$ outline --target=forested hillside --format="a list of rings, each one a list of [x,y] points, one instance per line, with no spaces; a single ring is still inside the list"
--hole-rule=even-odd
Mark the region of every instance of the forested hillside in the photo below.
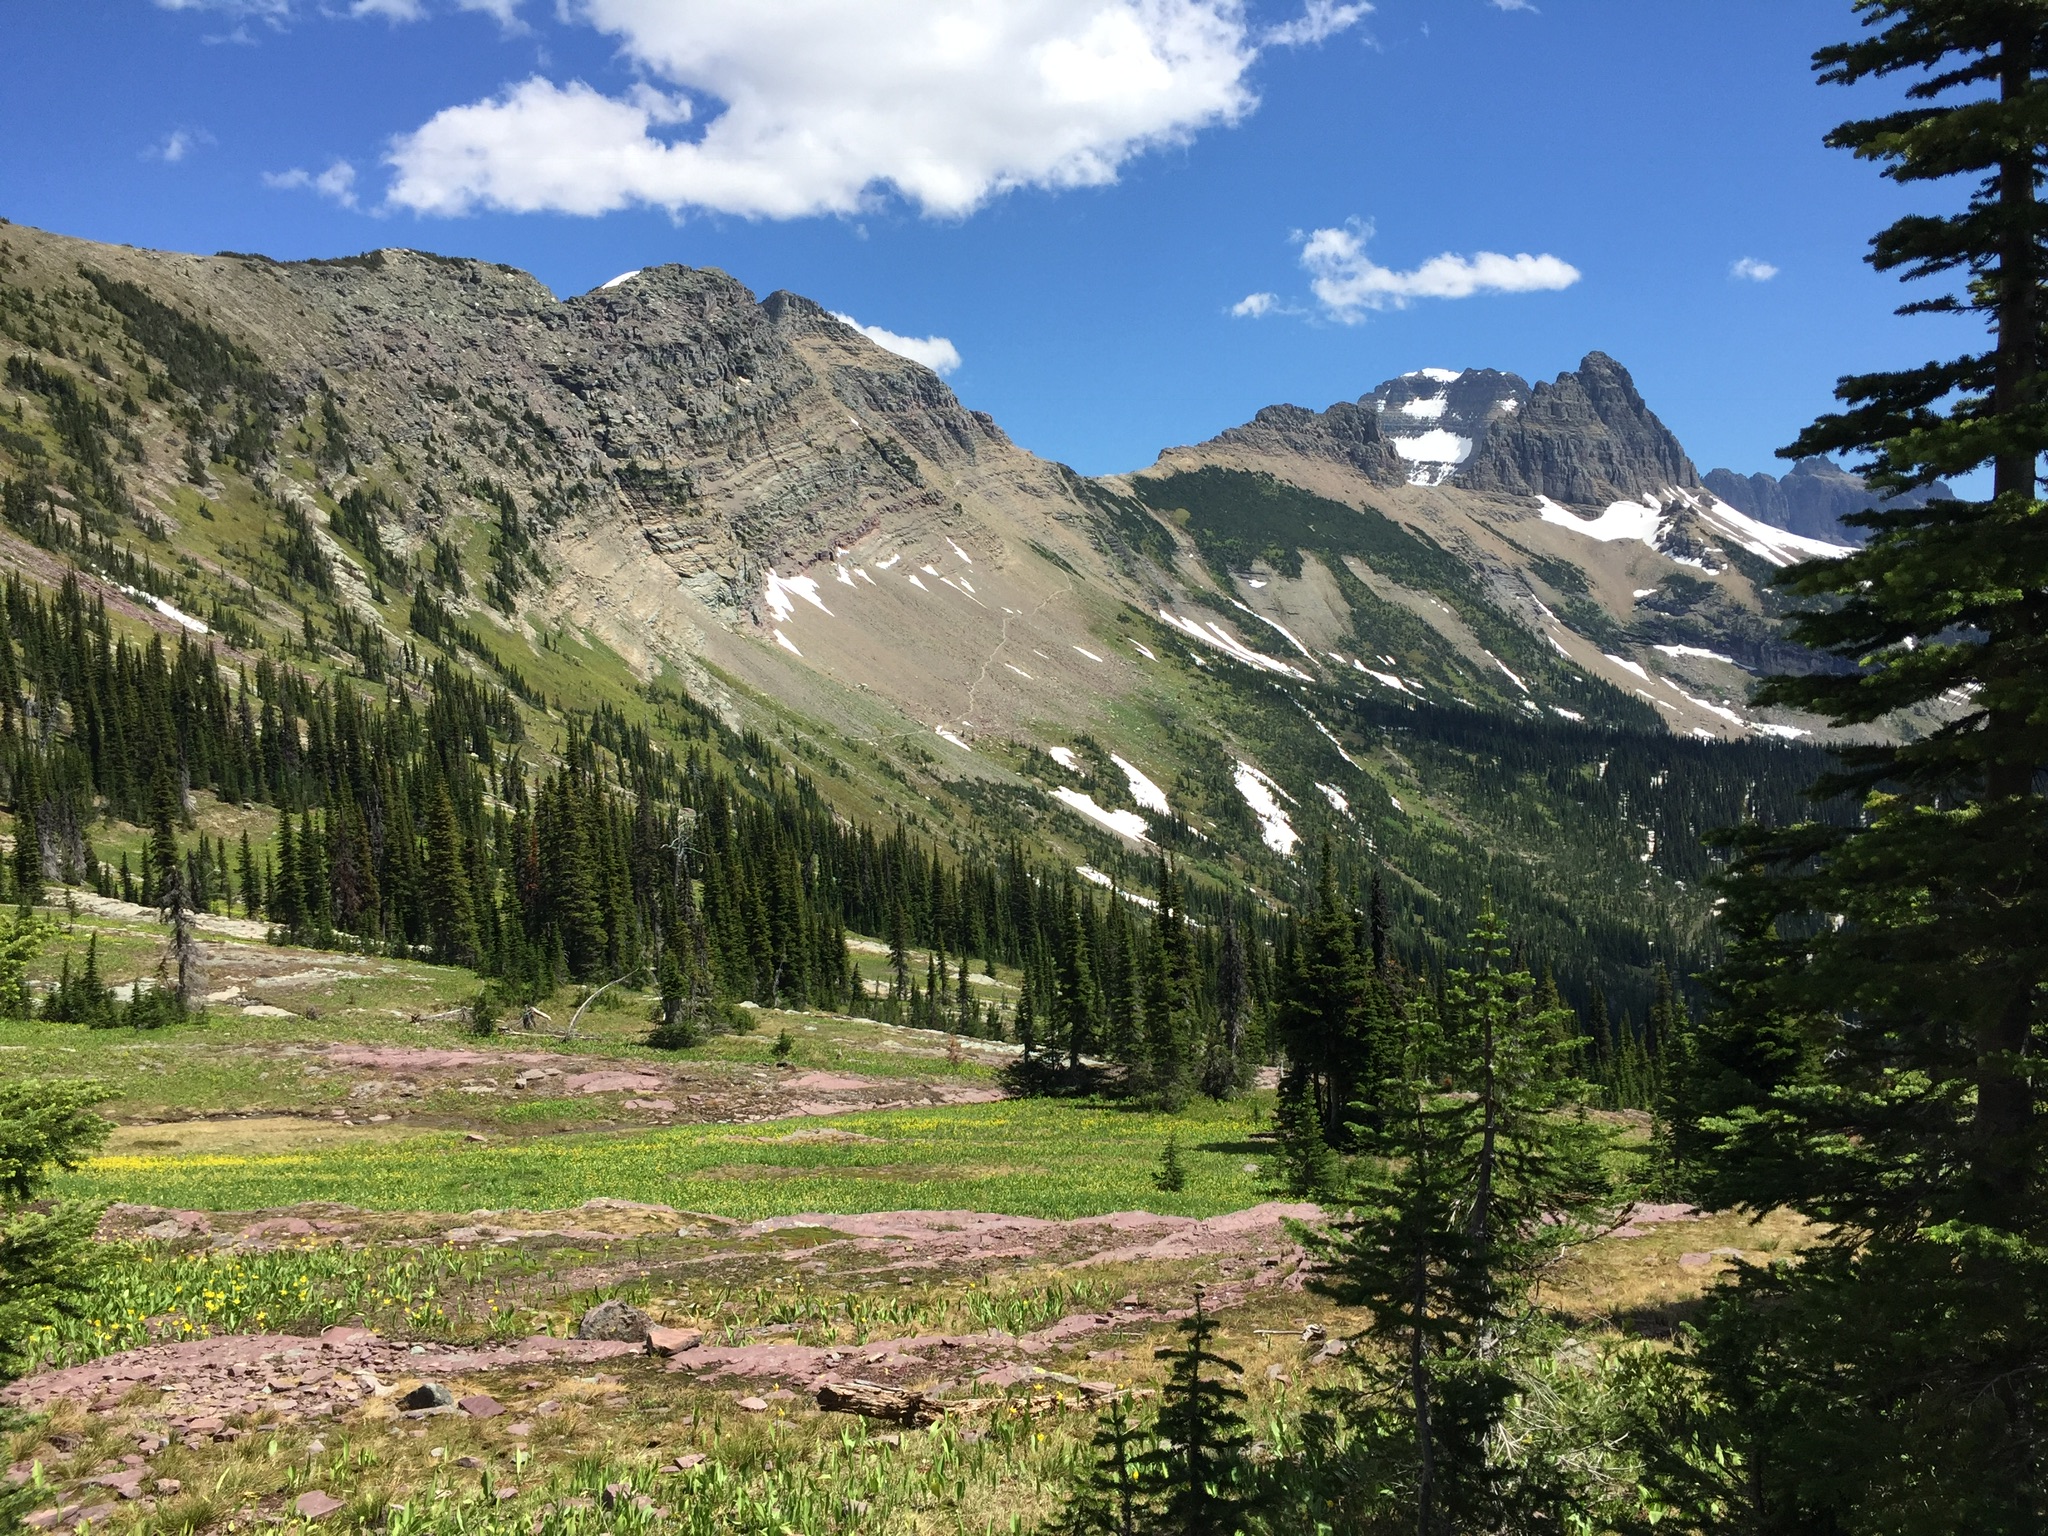
[[[1290,909],[1313,892],[1325,858],[1358,904],[1377,881],[1390,947],[1415,974],[1432,975],[1489,899],[1601,1043],[1643,1041],[1660,969],[1685,984],[1713,959],[1702,835],[1747,817],[1794,818],[1819,756],[1768,736],[1731,744],[1674,737],[1654,702],[1590,674],[1502,606],[1488,576],[1417,528],[1263,477],[1212,468],[1104,486],[1040,468],[952,406],[942,387],[781,295],[758,311],[721,278],[677,290],[752,329],[743,343],[722,319],[687,352],[628,363],[621,331],[574,363],[532,353],[549,302],[516,274],[399,253],[287,269],[249,257],[157,258],[10,230],[0,253],[0,324],[8,339],[0,462],[9,645],[0,648],[0,719],[22,894],[73,884],[132,901],[180,900],[269,922],[293,940],[473,964],[510,1008],[559,984],[664,970],[673,1013],[798,1000],[954,1020],[980,1033],[1029,1032],[1132,1064],[1141,1038],[1179,1038],[1187,1077],[1221,1031],[1263,1060],[1275,973],[1292,951]],[[922,660],[840,696],[774,680],[776,655],[815,648],[822,589],[773,563],[841,495],[800,477],[713,535],[709,473],[629,452],[606,411],[566,419],[608,377],[663,388],[646,366],[679,368],[698,401],[684,440],[718,444],[804,422],[819,369],[878,413],[862,450],[905,507],[840,535],[904,544],[942,532],[954,597],[1005,603],[1003,657],[983,656],[976,689],[1078,666],[1102,681],[945,728],[914,726]],[[773,640],[676,647],[657,609],[623,646],[611,588],[593,588],[584,552],[623,523],[644,535],[640,560],[673,559],[680,538],[724,573],[710,598],[731,625],[764,580]],[[306,316],[351,295],[433,350],[453,338],[421,305],[452,284],[490,348],[564,396],[421,374],[398,340],[370,357],[358,332],[330,352]],[[1292,629],[1222,596],[1252,567],[1301,581],[1306,560],[1349,617],[1311,653]],[[1171,878],[1198,958],[1173,1020],[1146,1021],[1139,973]],[[842,934],[938,952],[927,976],[898,965],[886,998],[862,997]],[[1020,606],[1036,581],[1087,630],[1058,663]],[[197,795],[264,813],[231,842],[193,830]],[[968,961],[1018,967],[1020,997],[962,1000]],[[903,556],[831,565],[842,611]],[[1067,508],[1038,523],[1002,488],[1037,475]],[[1217,978],[1227,934],[1243,947],[1248,1002]],[[625,292],[578,301],[587,324],[619,325]],[[1602,644],[1621,644],[1582,597],[1560,609]],[[893,638],[949,658],[958,640],[914,627]],[[946,474],[969,503],[941,504],[932,477]],[[772,376],[782,404],[750,402]]]

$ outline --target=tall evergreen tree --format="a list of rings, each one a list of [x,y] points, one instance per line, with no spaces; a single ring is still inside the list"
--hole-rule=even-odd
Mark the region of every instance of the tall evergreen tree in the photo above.
[[[1312,1432],[1322,1438],[1324,1477],[1310,1495],[1314,1518],[1336,1528],[1449,1536],[1467,1531],[1541,1529],[1553,1513],[1548,1489],[1509,1476],[1491,1453],[1491,1441],[1513,1389],[1511,1346],[1535,1275],[1573,1229],[1570,1219],[1604,1194],[1595,1137],[1583,1120],[1558,1112],[1571,1085],[1556,1017],[1537,1006],[1534,979],[1511,970],[1506,934],[1489,910],[1471,937],[1472,966],[1450,973],[1442,1020],[1426,996],[1410,999],[1400,1068],[1381,1096],[1387,1112],[1377,1139],[1385,1158],[1364,1163],[1358,1204],[1319,1240],[1329,1269],[1317,1287],[1345,1304],[1363,1307],[1394,1350],[1368,1367],[1365,1388],[1333,1390]]]
[[[1749,1530],[2032,1533],[2048,1524],[2048,1075],[2042,1071],[2048,950],[2048,520],[2037,477],[2048,442],[2048,213],[2039,194],[2048,152],[2048,7],[2036,0],[1858,0],[1865,35],[1815,55],[1824,82],[1906,81],[1905,106],[1837,129],[1829,137],[1907,187],[1961,181],[1949,211],[1904,216],[1874,239],[1871,264],[1936,286],[1907,310],[1983,326],[1988,346],[1944,361],[1841,381],[1842,411],[1816,422],[1787,453],[1858,453],[1873,490],[1890,493],[1990,468],[1992,499],[1889,506],[1861,514],[1867,547],[1787,572],[1790,589],[1818,602],[1792,626],[1797,639],[1847,665],[1767,682],[1758,697],[1856,727],[1923,705],[1948,723],[1897,743],[1852,747],[1822,789],[1855,805],[1855,817],[1740,834],[1726,888],[1730,956],[1717,981],[1723,1005],[1701,1040],[1701,1096],[1718,1139],[1707,1195],[1761,1210],[1788,1206],[1817,1222],[1821,1241],[1797,1268],[1745,1274],[1742,1304],[1719,1307],[1707,1357],[1725,1401],[1742,1404],[1753,1494]]]
[[[427,846],[428,928],[436,959],[449,964],[473,964],[477,954],[477,932],[473,897],[452,802],[445,785],[436,777],[427,809]]]

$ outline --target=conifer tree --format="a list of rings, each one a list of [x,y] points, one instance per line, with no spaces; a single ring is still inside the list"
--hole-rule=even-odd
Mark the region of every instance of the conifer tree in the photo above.
[[[1083,1055],[1097,1049],[1096,992],[1087,936],[1081,920],[1079,902],[1073,902],[1067,910],[1065,942],[1058,957],[1056,980],[1056,1025],[1059,1041],[1066,1051],[1069,1071],[1077,1071]]]
[[[26,1079],[0,1085],[0,1380],[19,1375],[38,1329],[65,1317],[81,1317],[99,1269],[94,1233],[101,1207],[84,1202],[46,1198],[49,1179],[55,1171],[76,1169],[112,1129],[109,1123],[93,1112],[93,1106],[113,1096],[111,1090],[92,1082]]]
[[[1202,1089],[1211,1097],[1221,1099],[1239,1092],[1247,1082],[1248,1064],[1245,1058],[1245,1036],[1250,1006],[1249,965],[1241,930],[1234,914],[1224,921],[1216,967],[1217,1029],[1212,1033],[1202,1071]]]
[[[1963,356],[1840,381],[1841,411],[1814,424],[1786,453],[1856,453],[1873,491],[1893,493],[1989,468],[1991,499],[1887,506],[1857,515],[1871,537],[1861,551],[1793,568],[1784,582],[1817,603],[1793,624],[1795,638],[1844,665],[1766,682],[1758,697],[1856,727],[1920,705],[1947,717],[1941,728],[1845,751],[1821,792],[1846,797],[1858,815],[1744,832],[1734,843],[1724,923],[1732,939],[1698,1074],[1716,1150],[1706,1193],[1760,1210],[1787,1206],[1816,1221],[1824,1238],[1797,1268],[1744,1277],[1747,1305],[1720,1307],[1705,1356],[1725,1400],[1741,1406],[1752,1473],[1751,1530],[2038,1532],[2048,1520],[2048,1075],[2041,1071],[2048,958],[2048,521],[2038,477],[2048,442],[2048,210],[2039,194],[2048,154],[2048,10],[2037,0],[1858,0],[1864,35],[1815,55],[1823,82],[1904,82],[1907,104],[1828,136],[1909,189],[1961,181],[1947,211],[1909,213],[1874,238],[1870,264],[1934,286],[1907,310],[1985,329],[1988,344]]]
[[[1185,896],[1179,872],[1169,858],[1159,863],[1160,903],[1152,928],[1146,980],[1147,1092],[1162,1108],[1177,1109],[1185,1103],[1200,1063],[1196,1058],[1194,979],[1194,958],[1184,914]]]
[[[477,933],[473,899],[454,810],[445,784],[437,778],[432,788],[427,817],[427,852],[428,930],[437,961],[458,965],[474,963],[477,951]]]
[[[892,1015],[900,1017],[900,1010],[907,999],[911,988],[911,975],[908,954],[908,916],[900,899],[890,905],[887,939],[892,977],[891,1006]]]
[[[1246,1459],[1250,1437],[1238,1405],[1246,1400],[1242,1390],[1230,1384],[1228,1377],[1242,1374],[1242,1365],[1218,1354],[1211,1348],[1219,1328],[1198,1288],[1193,1314],[1179,1325],[1183,1343],[1155,1350],[1155,1358],[1171,1364],[1153,1429],[1156,1442],[1142,1464],[1139,1481],[1158,1509],[1155,1530],[1175,1536],[1236,1536],[1250,1509]]]
[[[288,811],[279,816],[277,832],[277,865],[275,877],[271,883],[268,915],[272,921],[289,936],[298,936],[306,926],[304,898],[293,818]]]
[[[1153,1444],[1132,1420],[1122,1397],[1113,1398],[1099,1418],[1091,1443],[1093,1462],[1087,1477],[1053,1527],[1062,1536],[1147,1536],[1156,1528],[1156,1502],[1141,1480],[1144,1461]]]
[[[255,918],[263,909],[263,890],[249,835],[246,829],[241,834],[239,856],[239,881],[241,901],[245,914]]]
[[[1274,1023],[1288,1058],[1284,1084],[1288,1094],[1312,1097],[1323,1133],[1334,1147],[1350,1145],[1352,1125],[1374,1121],[1373,1096],[1393,1068],[1394,1032],[1384,985],[1363,970],[1356,949],[1356,925],[1338,890],[1331,848],[1326,838],[1315,906],[1300,918],[1293,966],[1281,985]]]
[[[1364,1308],[1395,1353],[1370,1368],[1365,1389],[1334,1391],[1320,1432],[1329,1437],[1330,1471],[1317,1519],[1338,1515],[1347,1528],[1444,1536],[1470,1531],[1533,1528],[1548,1491],[1508,1477],[1489,1454],[1489,1441],[1513,1390],[1508,1342],[1524,1309],[1528,1285],[1573,1228],[1570,1218],[1604,1194],[1596,1137],[1582,1119],[1557,1113],[1570,1085],[1557,1018],[1539,1007],[1533,977],[1509,970],[1511,952],[1498,919],[1488,909],[1470,938],[1471,964],[1449,974],[1442,1019],[1426,996],[1409,1000],[1400,1070],[1381,1098],[1388,1110],[1377,1141],[1386,1158],[1363,1163],[1359,1203],[1319,1240],[1329,1271],[1316,1285],[1342,1303]]]

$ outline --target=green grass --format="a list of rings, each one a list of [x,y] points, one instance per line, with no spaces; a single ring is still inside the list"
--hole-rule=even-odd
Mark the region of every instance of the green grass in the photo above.
[[[456,1212],[487,1208],[560,1209],[600,1196],[655,1202],[744,1220],[804,1212],[851,1213],[918,1208],[1069,1218],[1140,1208],[1199,1217],[1242,1208],[1266,1198],[1267,1146],[1249,1143],[1253,1113],[1246,1105],[1202,1105],[1180,1117],[1046,1101],[1011,1102],[768,1122],[746,1127],[683,1126],[642,1133],[571,1135],[480,1146],[452,1134],[405,1137],[288,1153],[106,1156],[60,1182],[62,1194],[218,1211],[263,1208],[316,1200],[345,1202],[370,1209]],[[1179,1132],[1190,1174],[1181,1194],[1164,1194],[1152,1184],[1165,1139]],[[824,1129],[875,1140],[786,1140],[792,1133]]]

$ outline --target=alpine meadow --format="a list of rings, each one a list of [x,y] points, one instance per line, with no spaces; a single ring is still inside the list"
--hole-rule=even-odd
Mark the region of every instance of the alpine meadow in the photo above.
[[[431,1536],[2037,1536],[2048,1504],[2048,0],[1845,0],[1686,14],[1606,0],[1310,0],[1298,14],[1246,0],[574,0],[119,0],[110,26],[62,7],[23,22],[3,123],[0,306],[0,1524],[41,1532]],[[1238,422],[1103,474],[1159,420]],[[1701,471],[1757,435],[1791,465]],[[1257,401],[1342,379],[1327,408]],[[803,278],[761,297],[733,272]]]

